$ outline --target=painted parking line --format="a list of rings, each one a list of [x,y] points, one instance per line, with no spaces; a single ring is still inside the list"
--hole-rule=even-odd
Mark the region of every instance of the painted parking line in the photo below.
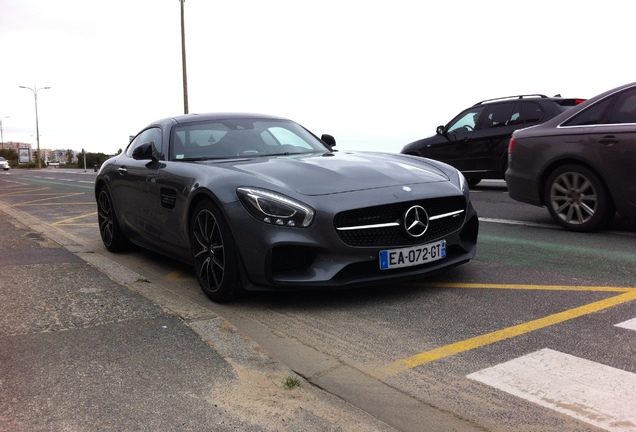
[[[98,224],[96,218],[97,212],[92,212],[90,213],[81,215],[63,220],[58,221],[51,224],[53,226],[93,226]],[[96,219],[91,222],[78,223],[77,221],[85,218],[86,218]]]
[[[433,361],[448,357],[508,339],[599,311],[630,301],[636,300],[636,288],[628,287],[588,287],[525,285],[454,284],[434,284],[430,286],[460,288],[505,289],[579,291],[591,291],[616,292],[621,294],[612,297],[541,318],[461,341],[441,347],[406,358],[399,360],[371,371],[371,375],[379,379],[385,379]]]
[[[572,417],[608,431],[617,432],[636,431],[636,374],[591,361],[548,349],[544,349],[527,355],[469,375],[466,377]]]

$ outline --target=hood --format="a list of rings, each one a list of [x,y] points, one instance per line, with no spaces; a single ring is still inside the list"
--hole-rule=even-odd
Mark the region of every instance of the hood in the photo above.
[[[427,150],[428,146],[436,144],[440,144],[450,142],[444,135],[436,134],[429,137],[420,139],[416,141],[410,143],[406,145],[402,148],[401,153],[408,154],[415,154],[420,155],[425,157]]]
[[[431,162],[403,156],[397,154],[367,153],[336,152],[332,153],[310,155],[266,158],[234,163],[232,169],[253,175],[264,181],[288,188],[304,195],[322,195],[370,189],[434,182],[448,181],[448,177]]]

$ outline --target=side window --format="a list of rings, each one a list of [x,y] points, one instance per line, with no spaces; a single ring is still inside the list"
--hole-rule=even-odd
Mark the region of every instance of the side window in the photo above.
[[[450,122],[447,128],[447,133],[452,134],[471,132],[475,129],[477,124],[479,120],[479,116],[483,110],[483,107],[478,107],[464,112],[458,116]]]
[[[500,127],[508,125],[511,119],[516,102],[510,103],[501,103],[489,105],[487,107],[484,118],[481,124],[481,129],[487,129],[496,127]]]
[[[563,126],[579,126],[600,124],[604,114],[614,99],[613,97],[608,97],[585,109],[577,114],[572,118],[564,123]]]
[[[544,112],[540,105],[534,102],[525,101],[527,102],[522,103],[523,107],[523,114],[524,120],[526,124],[530,124],[539,123],[544,117]]]
[[[126,156],[132,157],[132,154],[135,148],[145,143],[153,142],[158,153],[162,155],[162,136],[160,128],[154,127],[145,130],[135,137],[128,147],[126,151]]]
[[[522,125],[524,122],[524,118],[522,110],[523,108],[523,104],[519,102],[517,103],[516,103],[509,121],[507,125]]]
[[[636,89],[631,89],[633,90],[623,92],[617,99],[609,114],[608,123],[612,124],[631,123],[636,123]]]

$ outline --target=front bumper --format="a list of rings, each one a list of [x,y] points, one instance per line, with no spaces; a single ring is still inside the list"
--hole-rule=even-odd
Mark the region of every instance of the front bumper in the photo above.
[[[334,215],[351,209],[352,201],[358,209],[385,204],[387,200],[378,199],[377,190],[355,194],[355,202],[350,199],[354,196],[321,197],[311,204],[316,210],[316,218],[309,228],[289,228],[266,225],[256,220],[245,211],[240,203],[231,204],[228,216],[237,245],[244,270],[243,285],[248,290],[296,289],[311,288],[348,287],[420,278],[424,275],[467,262],[475,256],[479,222],[472,204],[461,195],[464,209],[459,222],[451,229],[436,231],[418,243],[393,244],[366,246],[353,246],[344,242],[334,226]],[[378,253],[382,250],[431,242],[445,238],[447,246],[447,256],[441,260],[416,266],[389,270],[380,270]],[[428,191],[408,194],[400,189],[390,192],[398,203],[403,202],[407,209],[413,202],[436,197]]]

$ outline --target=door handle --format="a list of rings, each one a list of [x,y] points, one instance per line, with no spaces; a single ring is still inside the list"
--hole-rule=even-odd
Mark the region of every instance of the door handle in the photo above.
[[[604,145],[610,146],[615,144],[619,142],[619,140],[612,135],[607,135],[599,140],[600,143]]]
[[[120,175],[124,175],[127,174],[127,168],[125,166],[123,166],[119,168],[118,167],[118,171]]]

